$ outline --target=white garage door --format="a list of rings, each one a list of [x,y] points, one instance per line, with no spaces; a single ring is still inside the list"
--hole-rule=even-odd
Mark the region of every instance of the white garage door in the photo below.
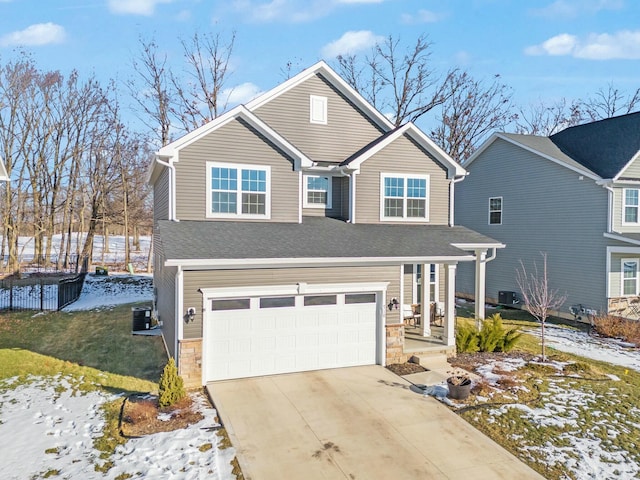
[[[377,293],[341,293],[337,294],[270,296],[210,300],[204,343],[205,380],[210,381],[331,368],[372,364],[376,364],[377,312]]]

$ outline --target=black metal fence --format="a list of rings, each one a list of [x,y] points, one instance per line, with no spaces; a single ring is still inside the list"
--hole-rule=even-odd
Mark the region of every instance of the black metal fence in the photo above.
[[[0,280],[0,310],[37,310],[41,311],[50,310],[59,310],[76,301],[79,297],[83,286],[86,273],[81,273],[73,277],[68,278],[34,277],[19,279],[11,278]]]

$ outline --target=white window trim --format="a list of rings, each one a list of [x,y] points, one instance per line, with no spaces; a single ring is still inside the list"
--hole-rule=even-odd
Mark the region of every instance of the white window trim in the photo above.
[[[434,287],[434,297],[429,300],[433,302],[438,302],[440,297],[440,284],[439,279],[440,275],[439,268],[439,264],[435,263],[430,264],[423,264],[428,267],[429,273],[429,277],[431,277],[431,266],[434,265],[435,274],[435,278],[432,283],[430,278],[429,278],[429,291],[432,284]],[[417,303],[418,295],[418,291],[421,287],[422,279],[422,272],[421,274],[421,278],[419,281],[417,276],[418,264],[413,264],[412,287],[412,299],[413,303]]]
[[[488,225],[502,225],[503,213],[503,198],[502,196],[499,196],[495,197],[490,197],[488,201]],[[492,223],[491,220],[491,213],[499,211],[497,210],[492,211],[491,208],[491,201],[499,198],[500,202],[500,222],[498,223]]]
[[[327,97],[322,96],[310,95],[310,104],[309,113],[310,123],[315,124],[321,124],[326,125],[328,122],[328,101]],[[317,101],[321,106],[321,111],[319,112],[316,111],[316,105],[318,105]],[[313,113],[320,113],[320,119],[314,118],[317,116]]]
[[[246,219],[271,219],[271,166],[244,164],[207,161],[206,164],[206,203],[205,218]],[[215,213],[211,211],[212,193],[211,183],[212,179],[212,167],[228,168],[238,170],[237,181],[238,186],[237,193],[237,213]],[[241,169],[260,170],[265,172],[266,187],[265,198],[265,214],[244,214],[241,212],[242,206]]]
[[[430,198],[430,175],[398,173],[381,173],[380,180],[380,221],[413,222],[429,222]],[[384,215],[385,187],[384,183],[386,178],[404,178],[405,180],[404,184],[403,209],[403,217],[388,217]],[[422,179],[426,180],[425,213],[425,217],[407,217],[407,198],[406,194],[407,184],[407,179]]]
[[[627,296],[629,297],[638,296],[639,292],[640,280],[640,258],[621,258],[621,273],[620,292],[623,297]],[[624,266],[625,262],[636,262],[636,275],[635,277],[636,283],[635,294],[624,294],[624,280],[625,282],[624,273]]]
[[[640,225],[640,189],[634,188],[622,188],[622,210],[621,214],[622,218],[622,225]],[[639,201],[639,205],[626,205],[626,192],[629,190],[634,190],[638,191]],[[638,222],[630,222],[626,221],[626,207],[635,207],[638,211],[638,216],[637,214]]]
[[[328,176],[314,175],[303,175],[303,207],[305,208],[332,209],[332,177]],[[307,178],[324,178],[328,180],[327,199],[326,204],[308,203],[308,185]],[[319,190],[311,190],[314,191],[321,191]]]

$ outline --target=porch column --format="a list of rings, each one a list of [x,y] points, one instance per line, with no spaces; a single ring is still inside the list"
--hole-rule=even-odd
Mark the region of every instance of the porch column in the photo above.
[[[475,252],[476,259],[475,264],[475,316],[478,329],[480,329],[485,316],[486,283],[485,281],[486,277],[486,257],[487,249],[477,249]]]
[[[448,346],[455,346],[455,281],[457,264],[445,264],[445,304],[444,335],[444,343]]]
[[[431,318],[430,311],[430,305],[431,301],[430,296],[430,270],[427,268],[429,264],[421,264],[421,282],[420,286],[421,294],[420,296],[421,300],[421,334],[425,337],[431,336],[430,319]]]

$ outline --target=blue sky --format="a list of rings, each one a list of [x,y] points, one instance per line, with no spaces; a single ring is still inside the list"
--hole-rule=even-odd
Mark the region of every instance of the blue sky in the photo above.
[[[230,86],[237,86],[235,93],[237,101],[247,100],[246,96],[269,89],[284,80],[283,69],[289,60],[301,69],[323,58],[333,65],[336,53],[368,53],[375,41],[390,34],[406,43],[413,43],[420,34],[426,34],[432,44],[431,59],[436,70],[443,72],[453,67],[463,68],[479,79],[500,74],[504,83],[513,88],[514,100],[521,105],[542,100],[550,102],[563,97],[571,99],[588,96],[611,83],[627,93],[640,87],[640,0],[620,0],[302,0],[0,0],[0,64],[15,58],[18,47],[30,51],[41,68],[68,72],[75,68],[84,76],[94,73],[102,80],[113,78],[122,81],[132,75],[131,60],[139,49],[138,37],[154,37],[177,70],[181,67],[180,37],[187,38],[195,32],[218,31],[227,35],[234,31],[237,35]]]

